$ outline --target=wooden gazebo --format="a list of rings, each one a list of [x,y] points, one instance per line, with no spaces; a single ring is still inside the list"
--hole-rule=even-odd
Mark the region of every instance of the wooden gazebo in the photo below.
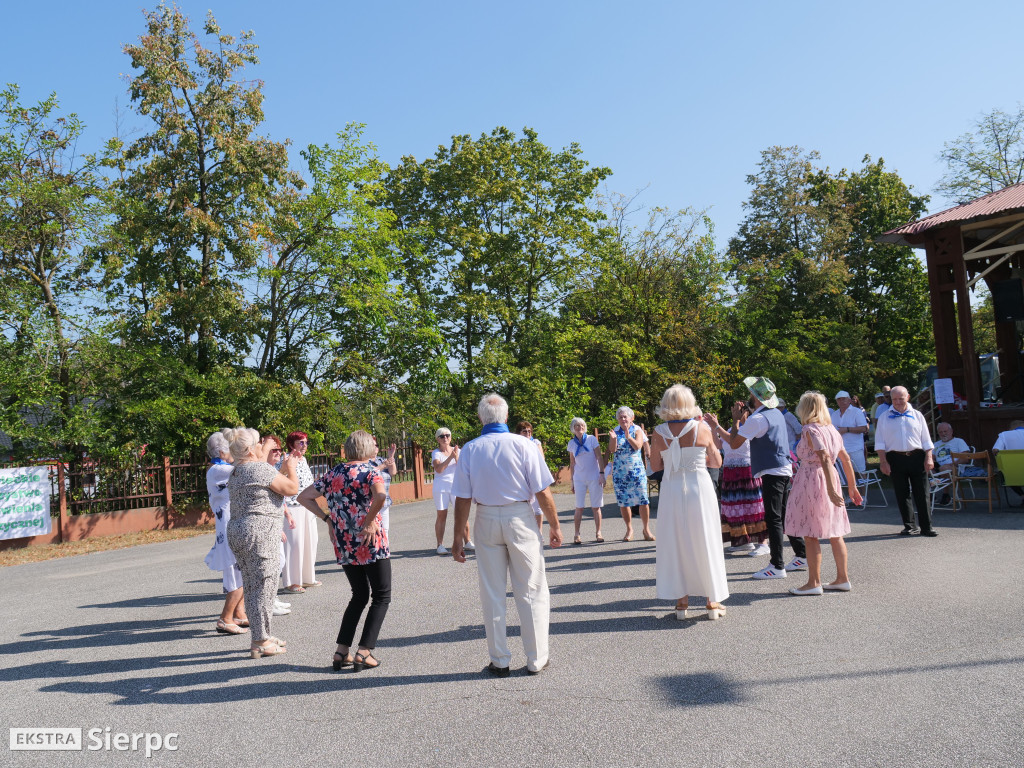
[[[998,433],[1008,428],[1011,420],[1024,417],[1024,380],[1022,374],[1020,332],[1024,322],[1024,184],[1018,184],[886,232],[879,237],[879,241],[925,249],[939,378],[952,378],[954,390],[966,400],[966,410],[958,411],[943,405],[943,415],[954,427],[955,433],[980,450],[991,448]],[[969,294],[982,280],[993,295],[998,350],[976,350]],[[1002,406],[983,407],[979,352],[998,352],[1000,373],[999,390]]]

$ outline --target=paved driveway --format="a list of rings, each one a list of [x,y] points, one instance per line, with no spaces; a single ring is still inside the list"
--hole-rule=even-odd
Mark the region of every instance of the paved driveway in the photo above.
[[[334,638],[350,590],[322,535],[319,567],[324,586],[292,598],[294,613],[275,622],[274,632],[290,641],[287,656],[251,661],[247,640],[213,632],[221,602],[219,575],[205,569],[206,537],[2,569],[4,617],[0,645],[0,690],[7,727],[97,727],[101,748],[107,733],[178,733],[177,751],[161,751],[148,760],[141,751],[6,752],[0,766],[156,765],[177,766],[531,766],[1021,766],[1024,762],[1024,576],[1024,513],[938,513],[939,539],[897,537],[899,515],[891,508],[856,513],[849,543],[853,593],[791,598],[785,589],[801,581],[755,582],[748,578],[765,560],[729,557],[730,611],[725,620],[677,622],[668,604],[654,600],[654,544],[621,542],[622,520],[607,514],[606,542],[547,551],[552,598],[552,667],[537,677],[525,675],[521,643],[513,638],[513,676],[496,681],[480,673],[487,661],[474,566],[433,555],[431,503],[399,505],[392,513],[395,592],[379,648],[383,669],[359,673],[329,671]],[[566,537],[571,540],[571,497],[558,496]],[[510,598],[510,629],[518,635],[518,620]],[[584,540],[592,539],[593,526],[584,521]]]

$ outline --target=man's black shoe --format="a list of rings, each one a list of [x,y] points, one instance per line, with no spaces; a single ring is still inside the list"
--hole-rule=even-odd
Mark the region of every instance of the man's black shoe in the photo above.
[[[921,530],[921,536],[930,537],[937,537],[939,533],[933,529]]]
[[[486,668],[486,671],[494,677],[503,678],[510,676],[510,671],[509,667],[498,667],[491,661]]]

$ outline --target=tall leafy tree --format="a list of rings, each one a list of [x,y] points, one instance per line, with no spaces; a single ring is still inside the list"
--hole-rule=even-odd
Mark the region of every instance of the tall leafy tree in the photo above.
[[[76,362],[80,341],[89,334],[90,300],[97,281],[90,246],[95,244],[109,214],[109,194],[101,169],[101,157],[78,152],[84,126],[75,114],[61,115],[55,94],[35,105],[22,105],[18,87],[11,85],[0,93],[0,333],[0,379],[4,382],[0,401],[0,429],[17,438],[42,442],[50,453],[61,451],[82,438],[81,415],[85,404],[83,376],[89,371]]]
[[[562,334],[572,339],[574,350],[589,397],[587,412],[595,418],[605,409],[627,404],[650,419],[664,389],[678,381],[691,386],[704,406],[717,407],[718,399],[728,390],[733,373],[723,353],[725,337],[724,315],[727,269],[714,244],[712,223],[704,211],[688,209],[674,212],[662,208],[640,209],[635,198],[613,196],[602,201],[608,220],[606,250],[597,269],[587,273],[567,300]],[[635,222],[637,216],[645,217],[638,226]]]
[[[805,388],[868,390],[888,379],[914,380],[917,371],[928,359],[931,347],[925,268],[910,249],[875,243],[877,234],[919,216],[928,199],[914,194],[898,176],[867,156],[860,171],[833,173],[816,165],[818,154],[795,147],[765,149],[757,173],[747,177],[753,191],[744,205],[747,214],[728,248],[738,290],[733,308],[734,354],[747,372],[768,375],[792,398]]]
[[[598,213],[587,204],[598,184],[610,173],[606,168],[590,168],[577,144],[555,152],[541,142],[536,132],[527,128],[519,138],[505,127],[474,139],[467,135],[453,137],[451,145],[440,147],[434,157],[421,162],[407,156],[387,177],[388,205],[395,215],[397,227],[416,236],[419,247],[406,253],[406,273],[411,285],[426,307],[432,308],[465,384],[464,394],[477,391],[477,381],[495,379],[491,374],[495,366],[530,367],[538,352],[537,343],[547,318],[557,313],[562,298],[578,274],[590,267]]]
[[[983,115],[976,121],[974,129],[945,144],[940,156],[946,165],[946,171],[935,188],[939,193],[958,203],[964,203],[978,197],[1024,181],[1024,104],[1019,103],[1016,110],[1010,113],[996,108]]]
[[[109,253],[112,296],[125,306],[127,332],[141,339],[155,342],[203,375],[220,362],[241,360],[248,349],[256,318],[244,295],[242,281],[252,276],[268,226],[271,202],[283,187],[302,183],[289,169],[286,145],[256,134],[263,119],[262,81],[243,79],[244,68],[258,64],[257,47],[249,31],[236,38],[222,32],[211,12],[200,35],[190,28],[189,21],[178,8],[161,5],[145,14],[148,33],[124,48],[133,65],[130,90],[134,110],[155,122],[152,131],[128,145],[123,152],[122,207],[119,224],[120,241]]]

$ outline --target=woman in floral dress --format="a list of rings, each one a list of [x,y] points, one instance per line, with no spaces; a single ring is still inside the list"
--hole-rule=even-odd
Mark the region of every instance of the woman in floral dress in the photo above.
[[[654,542],[655,538],[650,528],[650,502],[648,496],[647,478],[641,455],[643,445],[647,438],[642,428],[634,424],[634,412],[629,408],[624,406],[619,408],[616,414],[619,426],[613,429],[610,436],[610,452],[613,456],[613,466],[612,477],[618,506],[626,526],[626,531],[622,541],[632,541],[633,535],[631,506],[638,506],[645,540]]]
[[[323,515],[315,499],[326,497],[329,513],[324,515],[337,558],[352,588],[352,596],[343,616],[332,665],[335,671],[350,665],[357,671],[379,667],[381,663],[372,653],[391,600],[391,569],[388,536],[379,513],[386,502],[385,480],[380,469],[371,463],[377,452],[376,442],[370,433],[360,430],[352,433],[345,442],[346,461],[329,470],[317,481],[298,495],[298,501],[313,513]],[[357,625],[368,602],[370,603],[357,652],[353,657],[350,652]]]

